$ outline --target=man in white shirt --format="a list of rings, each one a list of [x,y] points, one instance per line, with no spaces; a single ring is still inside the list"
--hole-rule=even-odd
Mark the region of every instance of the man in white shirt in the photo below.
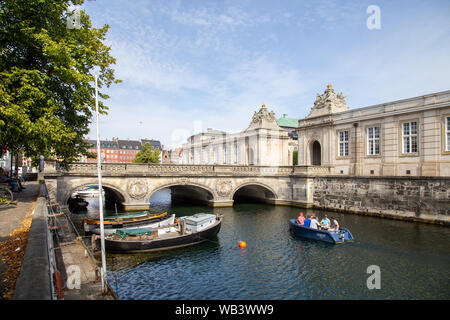
[[[318,220],[317,219],[315,215],[313,215],[311,219],[310,228],[317,229],[318,229],[319,225],[320,225]]]

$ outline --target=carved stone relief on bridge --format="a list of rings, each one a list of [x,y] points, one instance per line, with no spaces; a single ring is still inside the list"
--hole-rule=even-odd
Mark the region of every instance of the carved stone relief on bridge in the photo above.
[[[144,198],[147,194],[149,188],[146,182],[141,180],[135,179],[130,181],[129,180],[127,187],[127,191],[129,196],[134,199],[140,199]]]
[[[232,190],[232,184],[231,180],[221,180],[216,183],[216,191],[219,196],[224,197],[228,196]]]

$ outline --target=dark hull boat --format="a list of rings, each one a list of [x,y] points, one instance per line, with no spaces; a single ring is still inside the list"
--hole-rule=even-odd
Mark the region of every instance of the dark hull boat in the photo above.
[[[209,214],[202,214],[198,215],[194,215],[194,218],[190,217],[179,218],[179,223],[166,227],[155,229],[140,230],[132,229],[126,229],[109,236],[105,237],[105,248],[107,252],[124,253],[130,253],[147,252],[172,249],[194,245],[214,238],[220,230],[222,218]],[[193,226],[193,221],[198,224]],[[197,222],[193,220],[197,218]]]
[[[293,234],[297,236],[313,240],[317,240],[333,244],[342,243],[354,240],[353,236],[349,230],[345,228],[339,228],[339,231],[332,231],[322,230],[305,227],[300,225],[296,219],[290,219],[290,229]]]

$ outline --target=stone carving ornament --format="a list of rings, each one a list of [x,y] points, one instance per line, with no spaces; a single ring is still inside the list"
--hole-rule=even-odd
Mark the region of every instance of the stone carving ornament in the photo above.
[[[322,116],[326,114],[334,113],[348,110],[348,109],[344,95],[341,93],[336,94],[330,83],[325,91],[322,95],[317,94],[315,102],[313,107],[310,113],[307,117]]]
[[[230,180],[226,180],[224,181],[219,181],[216,185],[216,190],[218,195],[223,197],[228,195],[231,192],[232,188],[232,184]]]
[[[145,197],[148,191],[148,187],[146,182],[141,180],[133,180],[128,183],[127,191],[130,197],[136,199],[141,199]]]
[[[274,112],[269,112],[264,104],[263,104],[261,108],[258,112],[255,112],[252,118],[252,121],[250,125],[246,131],[256,129],[262,129],[260,128],[278,130],[282,129],[278,126],[277,121]]]
[[[252,117],[252,122],[257,123],[261,121],[262,120],[266,120],[272,122],[276,122],[276,120],[274,112],[269,112],[266,107],[265,104],[263,104],[259,112],[254,112],[253,119]]]

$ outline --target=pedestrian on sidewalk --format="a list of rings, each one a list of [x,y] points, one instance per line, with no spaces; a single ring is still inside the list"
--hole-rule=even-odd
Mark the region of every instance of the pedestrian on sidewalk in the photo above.
[[[26,188],[22,186],[20,179],[9,178],[9,172],[5,170],[2,168],[0,168],[0,176],[1,182],[10,184],[13,192],[17,192],[21,191]]]

